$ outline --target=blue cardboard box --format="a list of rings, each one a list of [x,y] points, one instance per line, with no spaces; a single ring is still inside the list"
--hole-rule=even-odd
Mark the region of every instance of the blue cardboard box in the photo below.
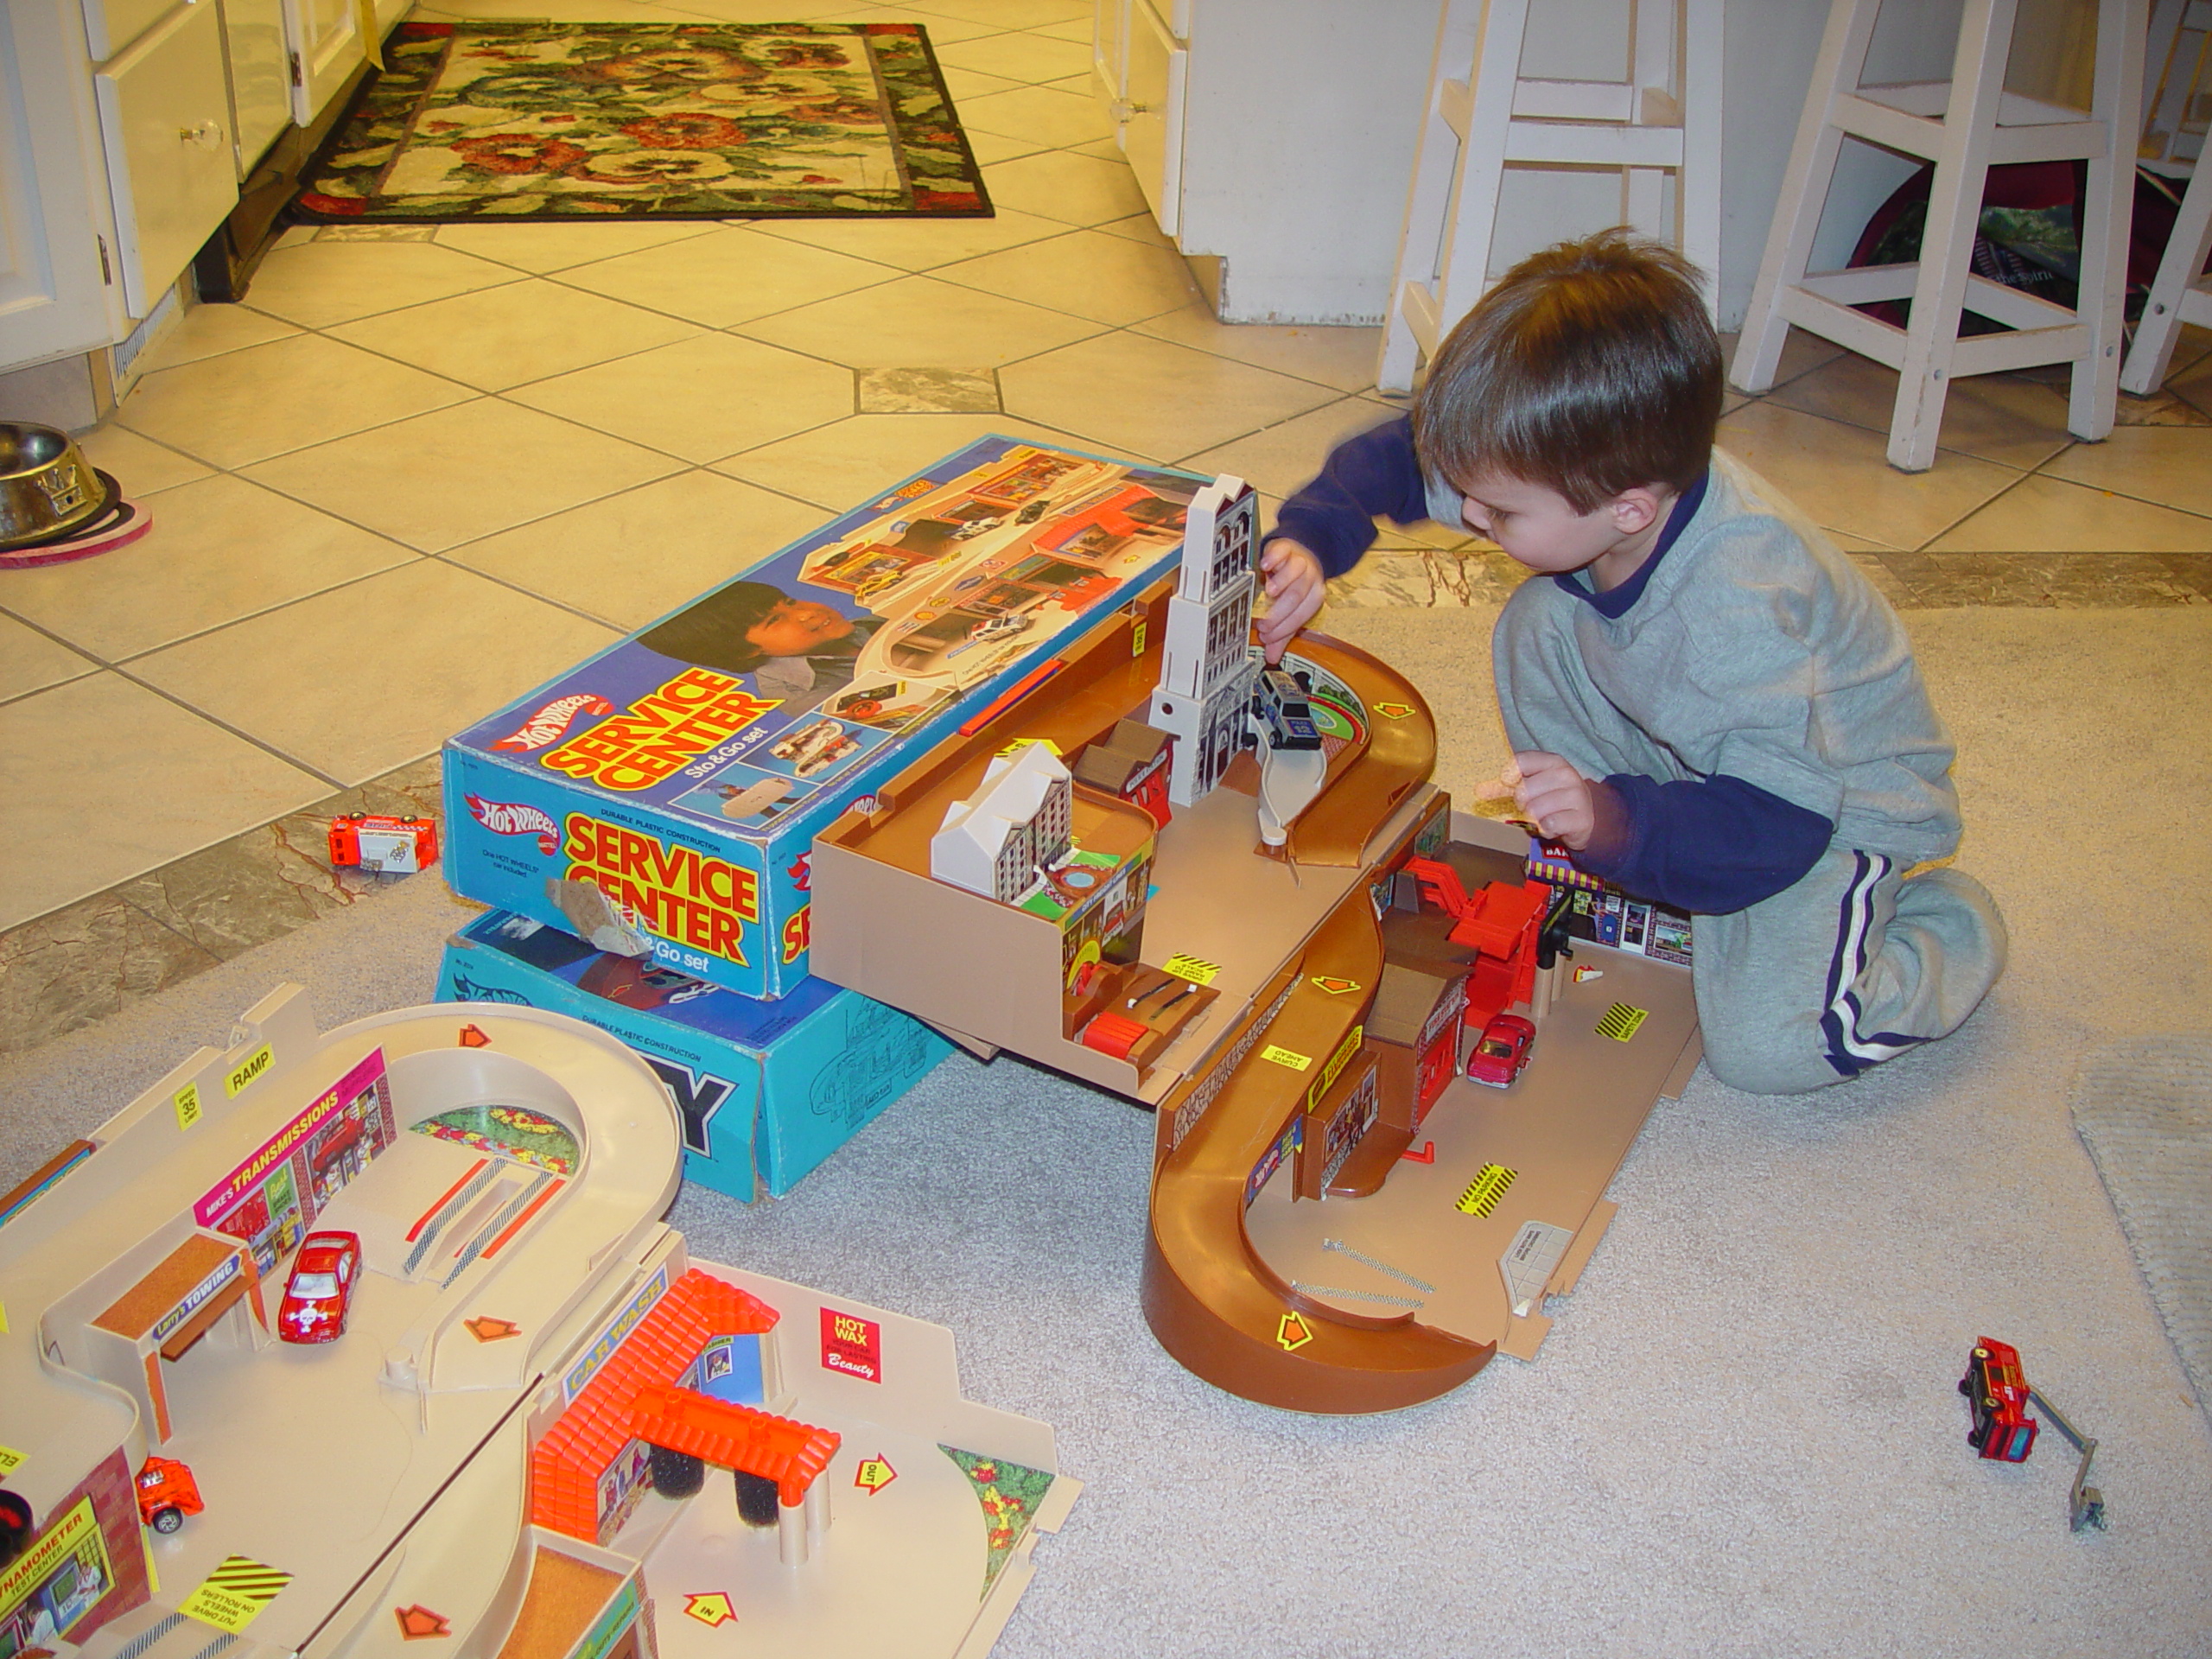
[[[449,939],[442,959],[436,1001],[520,1003],[576,1017],[610,1033],[635,1048],[666,1084],[683,1118],[684,1178],[749,1202],[761,1191],[780,1197],[938,1064],[952,1046],[936,1032],[907,1015],[861,995],[809,977],[774,1003],[747,999],[658,964],[603,953],[560,930],[514,913],[493,910]]]
[[[849,805],[1009,692],[1063,644],[1175,568],[1186,506],[1205,480],[995,436],[966,448],[448,741],[444,758],[447,880],[464,896],[573,931],[596,932],[556,902],[566,881],[591,882],[666,966],[753,998],[787,996],[807,980],[809,855],[814,836]]]

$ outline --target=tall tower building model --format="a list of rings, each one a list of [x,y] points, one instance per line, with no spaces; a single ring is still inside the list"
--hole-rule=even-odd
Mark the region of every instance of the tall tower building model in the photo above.
[[[1198,493],[1189,507],[1178,589],[1168,603],[1162,675],[1151,702],[1147,723],[1176,737],[1169,788],[1170,799],[1177,806],[1190,806],[1214,789],[1243,741],[1257,665],[1248,650],[1254,596],[1258,505],[1256,492],[1239,479],[1224,474]]]

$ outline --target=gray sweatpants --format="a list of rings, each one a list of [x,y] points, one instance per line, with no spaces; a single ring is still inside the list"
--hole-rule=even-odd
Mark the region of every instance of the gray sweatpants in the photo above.
[[[1972,877],[1943,867],[1904,880],[1892,857],[1834,844],[1797,884],[1744,911],[1694,918],[1693,975],[1707,1065],[1722,1082],[1752,1093],[1802,1093],[1843,1080],[1920,1043],[1948,1034],[1964,1022],[2003,969],[2007,933],[1991,895]],[[1532,623],[1538,606],[1510,607],[1496,638],[1495,664],[1503,721],[1514,747],[1557,753],[1591,779],[1624,772],[1679,780],[1685,767],[1603,695],[1582,668],[1569,632]]]

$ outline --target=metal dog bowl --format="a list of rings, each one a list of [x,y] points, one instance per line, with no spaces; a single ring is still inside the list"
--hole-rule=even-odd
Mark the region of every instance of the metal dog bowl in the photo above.
[[[61,430],[32,424],[0,423],[0,550],[59,536],[93,519],[110,505],[110,490],[75,442]]]

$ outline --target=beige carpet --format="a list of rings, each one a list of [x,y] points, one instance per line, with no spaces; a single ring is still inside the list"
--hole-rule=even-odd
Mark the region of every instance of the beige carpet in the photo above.
[[[2080,1058],[2096,1045],[2210,1024],[2212,612],[2169,610],[1918,612],[1908,619],[1960,747],[1970,835],[1961,860],[1995,892],[2013,928],[2013,968],[1964,1033],[1817,1097],[1762,1100],[1699,1078],[1655,1116],[1613,1189],[1621,1213],[1534,1365],[1502,1359],[1446,1400],[1376,1420],[1303,1419],[1230,1399],[1180,1371],[1149,1338],[1136,1305],[1150,1120],[1119,1102],[1014,1062],[982,1067],[957,1055],[782,1203],[751,1211],[688,1190],[675,1214],[698,1250],[952,1325],[971,1394],[1057,1425],[1063,1465],[1090,1484],[997,1649],[1007,1659],[1144,1656],[1970,1655],[2004,1658],[2212,1655],[2212,1440],[2067,1107]],[[93,1028],[0,1065],[0,1183],[110,1110],[285,974],[308,977],[326,1020],[428,991],[437,938],[458,913],[427,883],[300,932]],[[2017,1344],[2032,1379],[2094,1436],[2112,1531],[2069,1534],[2063,1446],[2015,1468],[1974,1459],[1955,1382],[1980,1334]],[[1463,785],[1494,769],[1501,741],[1488,701],[1486,614],[1361,611],[1333,625],[1408,670],[1452,720],[1441,779]]]
[[[2126,1039],[2091,1051],[2075,1083],[2072,1102],[2074,1122],[2113,1202],[2157,1309],[2202,1405],[2212,1410],[2212,1033]]]

